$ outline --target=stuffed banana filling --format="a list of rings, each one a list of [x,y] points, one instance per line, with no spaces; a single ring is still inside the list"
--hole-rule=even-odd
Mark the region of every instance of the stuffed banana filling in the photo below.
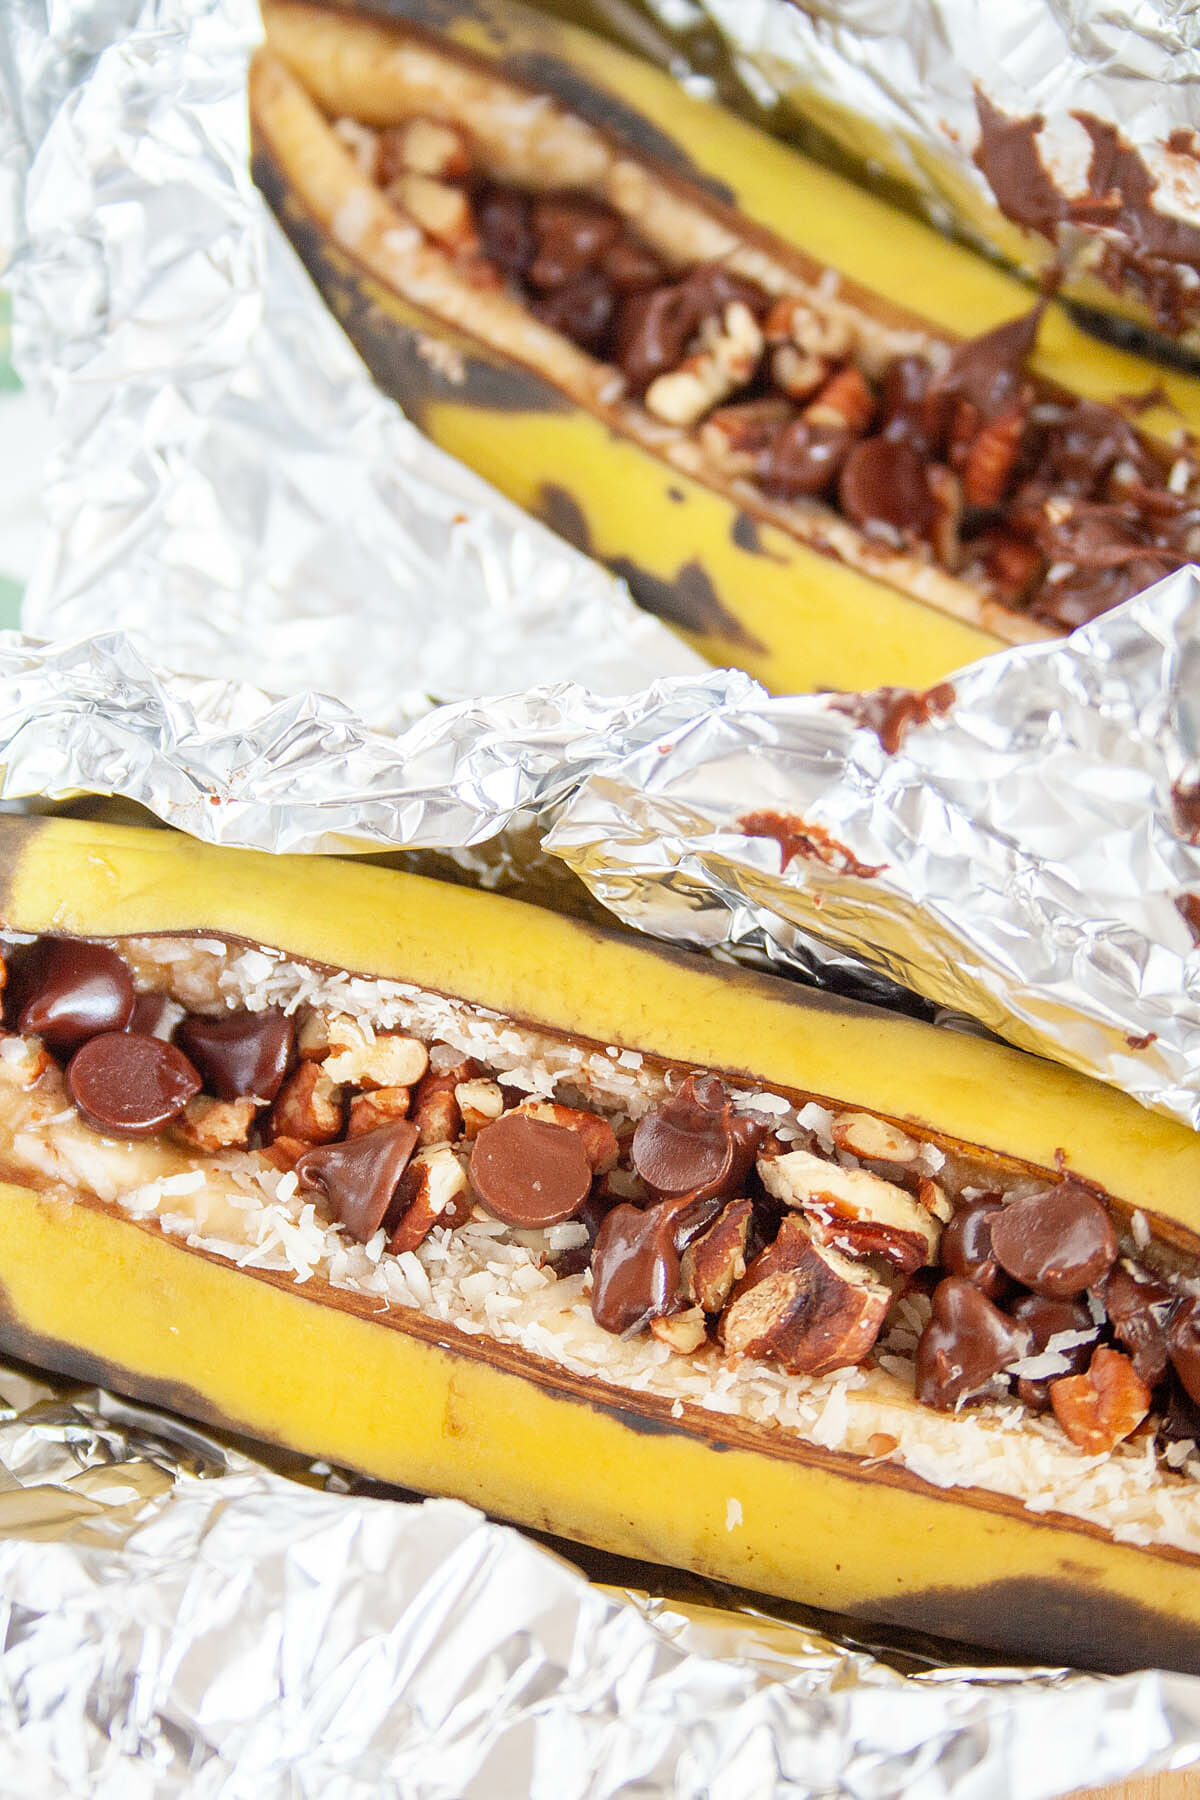
[[[840,560],[1015,641],[1073,629],[1185,564],[1200,548],[1200,472],[1184,432],[1172,449],[1141,436],[1116,408],[1053,391],[1027,374],[1039,313],[954,345],[888,307],[874,313],[829,270],[802,271],[796,257],[758,231],[742,234],[697,195],[613,147],[604,135],[563,108],[433,46],[282,1],[265,9],[271,49],[254,73],[259,118],[307,145],[306,192],[326,211],[332,236],[412,299],[499,351],[525,362],[672,463]],[[430,345],[430,356],[453,379],[453,350]]]
[[[97,1201],[241,1267],[287,1273],[298,1283],[376,1297],[382,1311],[408,1308],[620,1388],[667,1396],[674,1412],[733,1413],[874,1462],[896,1462],[938,1485],[980,1487],[1103,1525],[1121,1539],[1200,1551],[1200,1265],[1084,1184],[923,1137],[850,1105],[747,1085],[731,1075],[671,1066],[634,1050],[564,1038],[413,986],[301,965],[272,950],[201,938],[144,937],[108,943],[50,937],[5,943],[4,1035],[0,1039],[0,1174],[67,1199]]]

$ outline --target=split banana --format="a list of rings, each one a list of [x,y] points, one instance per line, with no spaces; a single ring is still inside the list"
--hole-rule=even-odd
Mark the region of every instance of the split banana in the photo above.
[[[1200,474],[1185,433],[1200,424],[1200,382],[1089,339],[1053,304],[1033,314],[1020,284],[597,38],[503,0],[394,0],[384,21],[342,7],[264,0],[267,45],[251,66],[253,173],[338,318],[378,379],[432,438],[627,579],[637,599],[675,624],[712,661],[739,663],[777,692],[896,684],[921,689],[990,649],[1066,631],[1190,559],[1199,532]]]
[[[72,821],[0,819],[5,1025],[0,1057],[0,1350],[397,1483],[464,1498],[523,1524],[864,1618],[913,1626],[1019,1655],[1119,1668],[1148,1663],[1200,1671],[1199,1305],[1186,1282],[1200,1267],[1200,1138],[1079,1076],[1009,1049],[603,932],[506,899],[352,863],[215,850],[170,834]]]

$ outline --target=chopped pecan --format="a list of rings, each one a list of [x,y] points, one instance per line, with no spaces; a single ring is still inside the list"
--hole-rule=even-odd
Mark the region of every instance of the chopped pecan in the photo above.
[[[329,1022],[323,1014],[314,1011],[308,1014],[298,1026],[295,1040],[298,1057],[305,1061],[324,1061],[330,1053]]]
[[[797,295],[786,295],[774,301],[764,321],[764,334],[768,342],[774,344],[789,343],[808,356],[832,361],[847,357],[854,347],[854,331],[846,317],[817,310],[807,299]]]
[[[826,359],[806,354],[788,342],[775,348],[770,355],[770,368],[773,383],[794,401],[810,400],[830,377],[830,364]]]
[[[984,569],[988,578],[1009,600],[1018,600],[1027,595],[1040,578],[1044,567],[1044,557],[1037,546],[1010,533],[998,530],[976,541],[975,549],[982,548],[984,555]]]
[[[418,1129],[420,1144],[425,1145],[453,1142],[461,1133],[463,1126],[462,1114],[456,1096],[457,1087],[478,1077],[479,1069],[472,1059],[450,1050],[448,1046],[434,1046],[429,1069],[416,1086],[412,1099],[411,1116]]]
[[[1013,409],[983,424],[966,451],[962,467],[964,497],[969,505],[992,508],[1001,501],[1007,489],[1019,455],[1026,422],[1024,409]]]
[[[273,1140],[282,1137],[299,1138],[309,1145],[331,1142],[341,1135],[343,1121],[340,1091],[324,1071],[323,1065],[313,1062],[302,1062],[283,1085],[270,1111],[270,1135]]]
[[[722,319],[706,319],[701,329],[701,348],[672,371],[658,376],[647,388],[644,402],[648,412],[667,423],[690,427],[717,404],[752,378],[764,348],[761,330],[750,308],[739,300],[726,305]]]
[[[781,1157],[759,1159],[758,1170],[767,1192],[787,1205],[804,1209],[810,1228],[823,1242],[849,1248],[856,1254],[878,1254],[906,1273],[935,1259],[941,1226],[921,1203],[902,1189],[865,1170],[843,1168],[804,1151],[794,1150]]]
[[[498,1118],[504,1110],[504,1095],[498,1083],[480,1078],[458,1084],[454,1092],[462,1117],[464,1134],[473,1139],[484,1126]]]
[[[52,1058],[42,1042],[36,1038],[0,1029],[0,1072],[4,1078],[24,1088],[33,1086],[52,1066]]]
[[[791,1373],[822,1374],[861,1362],[878,1337],[891,1300],[890,1290],[833,1250],[810,1241],[795,1266],[754,1279],[760,1258],[749,1272],[752,1283],[729,1307],[722,1319],[722,1335],[727,1353],[775,1360]]]
[[[768,447],[795,415],[788,401],[775,397],[763,399],[737,403],[716,409],[701,427],[700,440],[707,453],[730,475],[751,475],[754,471],[759,453]]]
[[[389,1217],[400,1217],[390,1234],[388,1248],[397,1254],[416,1249],[436,1224],[453,1229],[469,1219],[471,1206],[467,1176],[458,1159],[448,1145],[435,1145],[416,1151],[401,1177],[389,1209]]]
[[[378,179],[378,135],[369,128],[348,117],[342,117],[333,122],[333,132],[353,157],[360,173],[373,182]]]
[[[461,180],[471,173],[470,151],[463,135],[451,126],[425,118],[418,117],[407,120],[401,125],[384,129],[379,137],[376,179],[385,186],[405,171],[449,181]]]
[[[753,1215],[753,1202],[743,1199],[730,1203],[712,1227],[685,1250],[681,1264],[681,1292],[707,1313],[718,1313],[727,1302],[735,1285],[746,1273],[746,1253]]]
[[[650,1331],[676,1354],[692,1354],[707,1341],[707,1329],[704,1314],[700,1307],[695,1307],[670,1315],[653,1318],[650,1322]]]
[[[595,1175],[605,1175],[615,1168],[619,1155],[617,1139],[610,1124],[600,1116],[590,1112],[551,1102],[531,1101],[522,1104],[517,1110],[531,1116],[572,1130],[581,1137],[589,1165]]]
[[[414,1086],[425,1075],[429,1062],[428,1050],[419,1040],[402,1034],[381,1033],[371,1039],[348,1020],[339,1018],[330,1025],[330,1053],[325,1062],[325,1072],[331,1081],[370,1089]]]
[[[954,1207],[943,1188],[931,1178],[921,1176],[918,1181],[918,1198],[920,1202],[932,1216],[944,1225],[951,1220],[954,1214]]]
[[[479,242],[469,197],[463,189],[422,174],[403,172],[384,189],[387,197],[413,220],[427,234],[453,253],[472,253],[478,250]]]
[[[178,1136],[197,1150],[212,1154],[231,1148],[246,1148],[257,1109],[253,1099],[246,1097],[231,1101],[222,1101],[205,1094],[197,1094],[189,1101],[182,1116],[176,1120],[173,1129]]]
[[[1049,1385],[1052,1409],[1066,1435],[1087,1454],[1098,1455],[1108,1453],[1117,1443],[1130,1435],[1148,1414],[1151,1392],[1136,1372],[1128,1356],[1102,1346],[1096,1350],[1085,1374],[1062,1377]]]
[[[845,428],[855,436],[862,436],[869,427],[876,412],[876,399],[866,379],[855,365],[848,364],[833,374],[805,410],[804,416],[809,424]]]
[[[922,1145],[895,1125],[864,1112],[849,1112],[838,1115],[833,1122],[830,1133],[836,1146],[866,1161],[881,1161],[903,1165],[914,1163],[920,1155]]]
[[[292,1170],[302,1155],[313,1146],[307,1141],[292,1136],[277,1136],[268,1144],[263,1146],[261,1152],[264,1158],[283,1174]]]
[[[407,1086],[380,1087],[368,1093],[356,1094],[351,1101],[346,1136],[348,1140],[363,1136],[396,1119],[408,1117],[412,1097]]]

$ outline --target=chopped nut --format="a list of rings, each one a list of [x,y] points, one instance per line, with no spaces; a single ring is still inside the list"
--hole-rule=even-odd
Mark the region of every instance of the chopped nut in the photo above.
[[[879,1432],[871,1434],[867,1441],[867,1449],[869,1457],[876,1460],[881,1460],[891,1455],[899,1446],[899,1439],[892,1434]]]
[[[351,153],[360,172],[370,181],[376,181],[378,166],[378,138],[376,133],[356,120],[347,117],[337,118],[333,125],[333,132],[345,148]]]
[[[753,1213],[752,1202],[742,1199],[729,1204],[711,1229],[686,1249],[681,1262],[681,1291],[706,1313],[717,1313],[725,1306],[737,1282],[746,1274],[746,1252]]]
[[[405,171],[450,181],[460,180],[471,173],[471,156],[466,140],[454,127],[425,118],[411,118],[399,126],[385,129],[381,134],[379,143],[378,178],[386,184]]]
[[[416,1249],[436,1224],[452,1229],[466,1221],[472,1211],[467,1176],[458,1159],[447,1145],[435,1145],[416,1151],[401,1177],[390,1210],[402,1214],[389,1239],[389,1249],[396,1253]]]
[[[863,1169],[844,1169],[805,1151],[794,1150],[781,1157],[759,1159],[758,1171],[770,1195],[806,1212],[810,1228],[824,1242],[852,1248],[856,1253],[883,1255],[898,1268],[909,1271],[934,1260],[940,1238],[940,1225],[923,1205],[902,1189]]]
[[[797,295],[786,295],[774,302],[764,322],[764,333],[769,343],[790,343],[807,356],[834,361],[848,356],[854,347],[855,335],[850,322],[843,316],[819,311],[806,299]]]
[[[213,1153],[232,1148],[246,1148],[257,1109],[253,1098],[243,1098],[226,1102],[199,1093],[189,1101],[182,1116],[174,1122],[174,1131],[187,1143],[201,1152]]]
[[[930,539],[935,555],[945,568],[953,573],[962,567],[964,555],[960,539],[960,529],[963,511],[963,492],[961,483],[953,471],[944,464],[932,461],[926,467],[926,479],[933,501],[934,512],[930,532]]]
[[[825,359],[805,354],[790,344],[784,344],[773,350],[770,360],[771,375],[776,386],[795,401],[807,400],[819,390],[830,375],[830,364]]]
[[[423,174],[404,172],[389,184],[384,191],[387,198],[408,214],[423,231],[456,254],[477,251],[479,242],[469,197],[463,189],[439,181]]]
[[[289,1172],[303,1154],[313,1147],[310,1143],[294,1137],[284,1136],[276,1136],[269,1145],[262,1146],[261,1155],[282,1173]]]
[[[905,1165],[914,1162],[920,1154],[921,1144],[892,1124],[865,1112],[849,1112],[836,1116],[830,1131],[835,1145],[864,1160],[876,1160]]]
[[[429,1145],[453,1142],[463,1130],[462,1114],[456,1096],[457,1087],[478,1078],[479,1072],[476,1062],[444,1045],[435,1045],[431,1053],[431,1066],[417,1085],[413,1098],[411,1116],[418,1129],[421,1145]]]
[[[464,1134],[473,1139],[484,1126],[498,1118],[504,1110],[504,1098],[502,1090],[496,1082],[484,1079],[474,1079],[457,1085],[454,1092],[462,1117]]]
[[[751,1283],[726,1311],[721,1325],[726,1352],[776,1360],[791,1373],[822,1374],[861,1362],[878,1337],[891,1300],[890,1290],[834,1251],[810,1241],[796,1266],[767,1274],[763,1280],[754,1280],[759,1258],[749,1272]]]
[[[297,1053],[300,1059],[306,1061],[322,1061],[330,1054],[329,1026],[327,1018],[322,1014],[314,1011],[307,1016],[298,1027],[295,1040]]]
[[[703,1311],[697,1306],[686,1311],[652,1319],[650,1323],[650,1331],[674,1352],[685,1355],[693,1353],[707,1341],[707,1329]]]
[[[746,304],[736,301],[726,306],[722,321],[706,320],[700,334],[702,349],[685,359],[676,370],[659,376],[647,388],[644,403],[648,411],[665,422],[690,427],[721,400],[750,380],[760,360],[763,346],[762,332]]]
[[[406,1085],[381,1088],[354,1096],[351,1101],[346,1137],[350,1140],[363,1136],[385,1124],[408,1116],[411,1102],[411,1091]]]
[[[398,1034],[380,1034],[372,1041],[349,1020],[337,1019],[330,1027],[331,1050],[324,1066],[326,1074],[332,1082],[365,1088],[412,1087],[425,1075],[429,1062],[428,1050],[418,1039]]]
[[[1025,408],[1017,408],[984,424],[970,444],[963,466],[963,491],[968,504],[983,507],[995,507],[1004,496],[1019,455],[1027,417]]]
[[[332,1142],[340,1136],[342,1127],[342,1109],[340,1092],[324,1071],[323,1065],[313,1062],[302,1062],[281,1089],[270,1112],[270,1131],[273,1140],[285,1137],[301,1139],[308,1145]]]
[[[42,1042],[38,1038],[27,1037],[0,1029],[0,1080],[6,1080],[23,1088],[33,1086],[52,1065],[52,1059]]]
[[[584,1150],[594,1175],[605,1175],[615,1167],[619,1157],[619,1148],[616,1137],[609,1123],[597,1114],[555,1103],[534,1101],[524,1103],[515,1110],[574,1131],[582,1138]]]
[[[1066,1435],[1087,1454],[1104,1454],[1133,1432],[1146,1416],[1151,1402],[1151,1391],[1138,1375],[1128,1357],[1102,1346],[1095,1351],[1085,1374],[1061,1377],[1049,1384],[1052,1409]]]
[[[920,1177],[918,1184],[918,1199],[930,1214],[943,1224],[948,1223],[954,1216],[954,1206],[942,1187],[938,1183],[927,1177]]]
[[[875,396],[865,378],[855,365],[850,364],[834,373],[802,415],[809,424],[846,429],[856,436],[863,434],[869,427],[876,410]]]

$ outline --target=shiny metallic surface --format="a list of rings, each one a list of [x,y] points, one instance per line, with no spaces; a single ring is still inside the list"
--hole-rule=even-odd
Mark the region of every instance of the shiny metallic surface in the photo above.
[[[760,108],[781,101],[818,129],[854,167],[882,172],[908,190],[931,219],[996,252],[1031,276],[1047,268],[1058,252],[1067,264],[1066,292],[1096,307],[1151,316],[1129,283],[1120,299],[1102,281],[1099,267],[1106,237],[1065,222],[1056,245],[1005,217],[974,158],[981,139],[976,93],[1008,118],[1035,122],[1037,159],[1057,189],[1068,199],[1084,195],[1090,146],[1080,113],[1114,126],[1142,158],[1155,185],[1153,208],[1194,227],[1200,224],[1200,165],[1187,135],[1200,127],[1200,48],[1192,5],[1115,0],[1103,5],[1063,5],[1054,0],[1008,0],[998,7],[971,0],[914,0],[899,12],[885,0],[687,0],[643,0],[648,10],[683,43],[698,14],[723,32],[749,94]],[[1190,348],[1198,346],[1195,269],[1181,263],[1172,265],[1188,300]]]
[[[603,1800],[620,1795],[729,1800],[853,1796],[1040,1800],[1150,1766],[1179,1766],[1200,1753],[1200,1679],[1149,1673],[1111,1679],[1052,1670],[919,1667],[905,1674],[857,1648],[754,1610],[685,1605],[594,1585],[556,1556],[460,1503],[360,1497],[323,1466],[295,1481],[175,1420],[94,1390],[45,1385],[0,1366],[0,1583],[6,1627],[0,1650],[0,1790],[30,1796],[171,1797],[356,1800],[392,1793],[419,1800]]]
[[[73,0],[51,9],[17,0],[0,15],[0,240],[13,246],[14,350],[24,381],[53,404],[55,440],[45,495],[47,546],[26,593],[22,623],[46,637],[120,627],[172,669],[259,681],[278,694],[320,685],[381,726],[405,719],[414,694],[452,697],[572,678],[611,694],[705,665],[663,626],[634,607],[624,586],[436,449],[380,393],[315,291],[249,177],[246,59],[261,30],[253,0]]]

